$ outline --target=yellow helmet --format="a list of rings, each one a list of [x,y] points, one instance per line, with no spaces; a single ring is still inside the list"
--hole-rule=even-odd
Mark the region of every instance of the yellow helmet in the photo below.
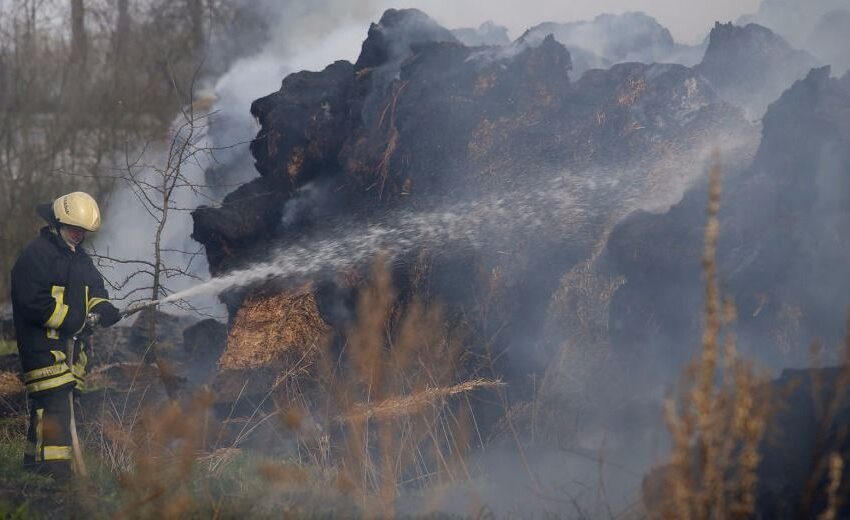
[[[59,223],[79,227],[91,232],[95,232],[100,228],[101,222],[100,210],[97,203],[93,197],[84,192],[74,192],[69,194],[61,196],[54,201],[52,207],[54,217]]]

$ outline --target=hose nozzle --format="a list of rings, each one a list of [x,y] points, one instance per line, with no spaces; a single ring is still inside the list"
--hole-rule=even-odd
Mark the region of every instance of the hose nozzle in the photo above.
[[[120,312],[122,318],[132,315],[141,311],[147,308],[156,306],[160,303],[159,300],[152,300],[145,302],[141,302],[128,306],[127,308]]]

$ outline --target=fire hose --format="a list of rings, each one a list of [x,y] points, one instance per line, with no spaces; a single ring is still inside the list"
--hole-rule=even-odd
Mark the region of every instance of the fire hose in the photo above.
[[[120,318],[122,319],[137,313],[145,309],[158,305],[161,301],[157,300],[151,300],[146,302],[140,302],[129,306],[119,313]],[[95,313],[89,313],[86,317],[86,325],[92,329],[99,325],[99,315]]]
[[[70,430],[71,436],[73,457],[72,462],[78,475],[85,477],[88,473],[82,454],[81,445],[76,426],[74,404],[74,395],[72,391],[68,393],[70,412]],[[160,303],[157,299],[152,301],[138,303],[130,306],[119,313],[122,318],[135,314],[147,308],[153,307]],[[69,341],[68,350],[66,356],[70,365],[73,366],[75,361],[74,356],[76,346],[81,338],[75,335],[70,343]],[[86,323],[89,329],[94,329],[99,323],[99,316],[95,313],[89,313],[86,317]],[[172,389],[168,388],[170,395]],[[163,367],[159,367],[161,372]]]
[[[70,430],[72,445],[72,452],[73,456],[72,461],[76,474],[82,477],[86,477],[88,473],[82,454],[81,445],[76,427],[74,392],[69,390],[68,395],[70,415]],[[79,336],[74,336],[72,340],[68,344],[66,356],[70,367],[74,367],[75,359],[75,349],[79,340]]]

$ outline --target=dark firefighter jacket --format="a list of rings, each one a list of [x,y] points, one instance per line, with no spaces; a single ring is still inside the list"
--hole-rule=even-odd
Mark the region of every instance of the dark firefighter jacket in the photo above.
[[[37,238],[26,247],[17,259],[11,274],[13,315],[25,386],[30,394],[50,391],[75,385],[82,386],[87,358],[83,342],[77,342],[73,366],[69,366],[67,357],[72,339],[84,329],[87,314],[100,305],[111,305],[100,274],[87,254],[79,246],[73,252],[57,233],[46,226]]]

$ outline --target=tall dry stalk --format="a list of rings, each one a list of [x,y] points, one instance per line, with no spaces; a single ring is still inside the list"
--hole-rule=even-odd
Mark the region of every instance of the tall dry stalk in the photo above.
[[[735,336],[730,329],[735,319],[735,307],[730,298],[723,301],[719,287],[716,256],[720,226],[718,218],[721,196],[721,168],[717,159],[710,170],[708,213],[702,261],[705,283],[704,329],[698,358],[687,368],[683,389],[678,402],[668,401],[665,406],[666,416],[673,443],[671,458],[663,476],[663,496],[649,506],[654,517],[701,520],[752,517],[755,512],[755,497],[757,482],[757,469],[760,459],[759,446],[764,433],[767,416],[767,406],[761,391],[762,385],[751,364],[741,359],[737,353]]]
[[[802,501],[800,505],[800,515],[814,515],[821,501],[825,502],[826,509],[820,513],[819,518],[834,518],[839,512],[850,484],[844,474],[845,462],[849,454],[846,449],[850,433],[847,428],[841,426],[842,416],[846,413],[850,388],[850,315],[848,315],[845,337],[841,352],[841,361],[837,372],[832,379],[822,368],[820,361],[820,346],[817,342],[812,346],[813,368],[811,391],[811,397],[816,419],[812,448],[812,469],[802,490]]]
[[[827,488],[827,508],[819,515],[818,520],[836,520],[839,506],[839,490],[841,486],[842,476],[844,465],[844,458],[838,453],[834,452],[829,455],[829,476]]]

